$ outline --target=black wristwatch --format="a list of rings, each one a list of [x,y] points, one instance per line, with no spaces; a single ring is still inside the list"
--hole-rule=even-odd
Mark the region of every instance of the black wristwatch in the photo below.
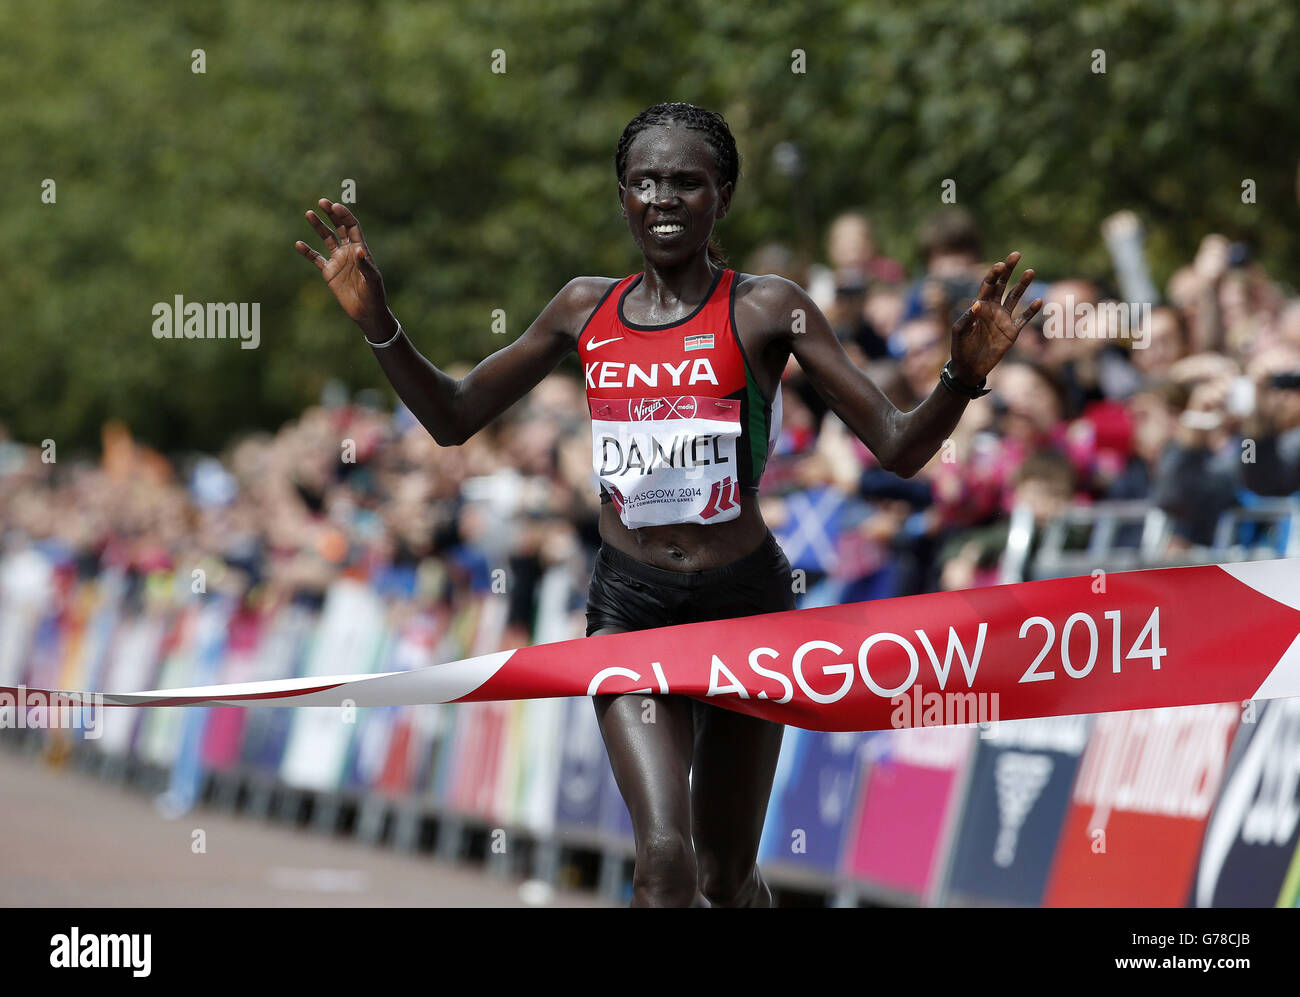
[[[954,377],[950,369],[951,365],[951,359],[944,366],[940,374],[940,380],[947,388],[962,397],[970,399],[978,398],[989,393],[991,389],[985,388],[986,378],[981,378],[977,385],[972,387],[960,381]]]

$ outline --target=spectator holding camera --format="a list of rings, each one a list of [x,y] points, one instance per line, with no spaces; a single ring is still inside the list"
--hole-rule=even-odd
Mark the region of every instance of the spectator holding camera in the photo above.
[[[1250,365],[1248,372],[1255,395],[1254,412],[1246,419],[1243,431],[1246,439],[1254,442],[1253,460],[1246,459],[1248,451],[1243,447],[1242,473],[1244,486],[1257,494],[1265,496],[1286,496],[1300,491],[1300,347],[1285,343],[1260,353]]]

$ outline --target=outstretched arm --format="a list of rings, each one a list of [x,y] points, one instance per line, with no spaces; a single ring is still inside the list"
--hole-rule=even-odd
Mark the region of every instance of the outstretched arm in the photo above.
[[[781,281],[781,289],[773,292],[782,300],[769,306],[786,317],[797,307],[807,316],[805,332],[788,332],[790,350],[831,409],[877,457],[883,467],[905,477],[911,477],[931,459],[957,424],[969,400],[939,383],[923,403],[907,413],[897,409],[867,375],[851,362],[824,316],[802,289],[787,281]],[[974,302],[952,327],[952,373],[959,382],[973,386],[980,382],[1012,346],[1021,329],[1043,305],[1038,298],[1017,317],[1012,315],[1034,275],[1029,269],[1003,302],[1007,281],[1021,257],[1015,252],[989,270]]]
[[[462,379],[452,378],[428,361],[401,331],[387,304],[382,278],[355,216],[345,206],[322,199],[318,205],[332,227],[312,210],[306,218],[322,239],[330,256],[323,256],[299,240],[295,248],[318,268],[346,314],[359,325],[402,402],[441,446],[458,446],[525,395],[548,374],[573,347],[572,331],[575,312],[590,298],[593,307],[602,288],[590,278],[575,278],[551,301],[532,325],[514,342],[484,359]]]

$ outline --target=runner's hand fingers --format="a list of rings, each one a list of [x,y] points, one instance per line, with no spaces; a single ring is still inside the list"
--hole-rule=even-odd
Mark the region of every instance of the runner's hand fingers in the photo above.
[[[1017,333],[1036,315],[1043,305],[1043,299],[1039,298],[1033,301],[1024,311],[1016,321],[1015,326]]]
[[[305,243],[301,241],[296,241],[295,246],[298,252],[314,264],[319,271],[323,272],[327,261],[320,253],[310,247]]]
[[[1032,268],[1026,270],[1007,298],[1005,304],[1007,311],[1013,313],[1022,296],[1032,282],[1034,275]]]
[[[977,300],[991,301],[994,300],[994,293],[997,285],[999,273],[1003,265],[999,263],[990,268],[981,285],[977,294]]]
[[[336,225],[345,230],[349,241],[356,242],[364,242],[364,238],[359,221],[347,207],[340,203],[332,203],[330,214]]]
[[[382,285],[382,277],[377,268],[372,256],[367,247],[363,245],[357,248],[357,260],[364,279],[371,285]]]
[[[1002,269],[999,274],[996,289],[996,301],[1001,303],[1005,293],[1007,282],[1017,266],[1020,256],[1019,252],[1011,252],[1001,264]]]
[[[327,249],[332,253],[340,245],[334,233],[314,211],[308,210],[305,215],[309,223],[322,239]]]
[[[973,324],[976,312],[976,308],[973,304],[972,307],[963,312],[953,324],[951,330],[953,334],[960,335],[968,331]]]
[[[359,226],[355,228],[357,238],[354,239],[348,225],[344,220],[344,215],[351,219],[355,226],[355,220],[343,205],[332,202],[327,199],[321,199],[320,204],[325,213],[333,223],[337,237],[340,243],[346,245],[352,242],[361,241]]]

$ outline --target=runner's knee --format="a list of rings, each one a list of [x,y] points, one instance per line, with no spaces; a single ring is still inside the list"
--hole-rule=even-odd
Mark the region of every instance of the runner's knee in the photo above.
[[[647,897],[665,905],[688,906],[695,896],[697,873],[695,853],[689,837],[673,830],[657,830],[639,838],[636,845],[635,889]]]
[[[723,907],[752,906],[755,898],[766,890],[766,886],[755,864],[728,863],[711,856],[699,855],[698,868],[700,891],[712,905]]]

